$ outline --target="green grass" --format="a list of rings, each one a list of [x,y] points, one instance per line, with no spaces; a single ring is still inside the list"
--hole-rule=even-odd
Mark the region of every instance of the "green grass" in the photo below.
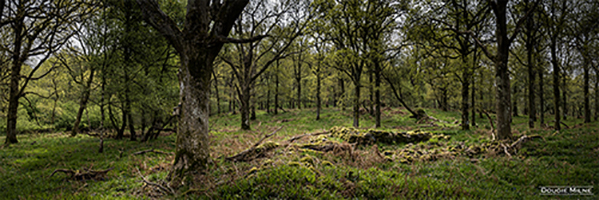
[[[267,157],[248,162],[231,163],[221,158],[236,154],[251,146],[264,135],[282,127],[270,140],[281,142],[296,135],[327,130],[333,126],[351,126],[350,109],[343,112],[333,108],[323,110],[320,121],[315,121],[315,109],[291,110],[275,116],[258,110],[256,121],[252,121],[252,131],[239,131],[239,115],[217,115],[210,117],[212,136],[211,147],[213,161],[206,173],[198,176],[193,184],[180,188],[175,196],[163,195],[142,182],[137,169],[150,181],[159,182],[166,177],[173,155],[150,153],[143,155],[131,155],[137,151],[154,149],[166,152],[174,152],[175,135],[163,136],[156,140],[145,143],[108,139],[104,143],[105,153],[97,153],[99,139],[85,135],[69,138],[66,133],[33,134],[22,134],[18,136],[20,143],[0,148],[0,199],[138,199],[142,198],[183,199],[276,199],[452,199],[597,199],[599,184],[599,127],[596,122],[579,126],[580,120],[570,118],[565,122],[573,128],[558,132],[540,128],[528,130],[526,117],[515,117],[513,125],[514,134],[540,135],[544,139],[536,139],[525,143],[519,151],[511,157],[486,153],[470,157],[441,158],[434,161],[417,161],[410,164],[400,163],[397,159],[390,161],[377,157],[373,148],[378,148],[380,152],[406,149],[406,144],[359,147],[353,154],[339,152],[322,153],[297,149],[292,146],[277,148]],[[459,113],[427,109],[428,114],[442,121],[435,127],[427,127],[415,123],[407,111],[385,110],[383,117],[383,130],[400,131],[422,129],[451,136],[450,140],[438,140],[421,143],[421,147],[433,149],[463,143],[467,146],[490,141],[488,119],[477,119],[478,128],[470,131],[461,131],[455,121],[459,119]],[[544,196],[539,194],[541,186],[593,186],[594,196]],[[103,180],[68,180],[66,175],[61,172],[49,177],[55,169],[81,170],[91,168],[98,170],[114,167]],[[361,126],[367,129],[375,126],[372,117],[364,114],[361,118]]]

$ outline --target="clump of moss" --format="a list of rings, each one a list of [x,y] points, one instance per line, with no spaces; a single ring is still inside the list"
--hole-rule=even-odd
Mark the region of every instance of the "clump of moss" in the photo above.
[[[301,163],[296,161],[292,161],[288,162],[289,167],[290,166],[297,167],[301,166]]]
[[[360,145],[370,145],[378,142],[387,144],[408,143],[421,142],[429,140],[433,135],[432,133],[419,130],[399,133],[389,131],[375,130],[371,129],[366,132],[361,132],[357,129],[353,128],[339,127],[334,127],[329,130],[330,136],[339,138],[350,143],[356,143]]]
[[[329,130],[329,134],[333,137],[336,137],[344,140],[349,142],[353,142],[350,140],[356,140],[361,134],[358,129],[356,129],[352,127],[346,128],[348,127],[342,127],[334,126]]]
[[[331,162],[327,161],[322,161],[321,165],[324,166],[334,167],[334,166]]]
[[[305,156],[300,159],[300,162],[305,164],[306,165],[314,166],[315,164],[315,159],[312,157],[308,155]]]
[[[256,147],[256,149],[264,150],[266,151],[274,149],[280,146],[280,144],[272,141],[268,141]]]
[[[260,170],[259,169],[258,167],[253,167],[249,170],[248,170],[246,174],[249,174],[247,175],[252,174],[256,172]]]

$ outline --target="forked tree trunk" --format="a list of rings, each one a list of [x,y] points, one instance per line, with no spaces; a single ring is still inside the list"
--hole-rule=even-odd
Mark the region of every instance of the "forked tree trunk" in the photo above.
[[[193,181],[194,174],[206,169],[210,155],[209,148],[209,106],[210,80],[213,67],[213,62],[225,43],[222,39],[228,36],[235,21],[250,0],[231,0],[213,1],[211,5],[208,1],[188,0],[185,27],[182,31],[178,28],[177,24],[162,11],[156,1],[144,0],[137,0],[146,21],[168,39],[180,55],[179,81],[180,85],[180,100],[181,104],[174,163],[168,177],[171,187],[178,187],[186,181]]]
[[[23,22],[20,20],[16,20],[13,30],[14,30],[14,42],[13,40],[14,49],[13,53],[10,73],[9,94],[9,101],[7,117],[7,134],[5,144],[9,144],[18,143],[17,136],[16,138],[17,133],[16,129],[18,108],[21,95],[19,88],[19,81],[21,78],[21,70],[22,66],[21,45],[23,42],[22,32],[23,30]]]
[[[79,109],[77,113],[76,120],[75,120],[71,134],[71,136],[75,136],[78,134],[79,130],[79,124],[80,124],[83,112],[86,109],[87,103],[89,99],[91,91],[91,84],[93,83],[93,79],[95,70],[92,68],[87,82],[85,86],[84,91],[80,100]]]

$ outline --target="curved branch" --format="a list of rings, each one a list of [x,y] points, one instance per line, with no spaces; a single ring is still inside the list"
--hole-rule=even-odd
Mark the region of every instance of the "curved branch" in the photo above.
[[[174,21],[160,9],[158,3],[154,0],[136,0],[139,6],[142,11],[143,16],[149,24],[162,34],[173,46],[180,54],[183,50],[183,34],[179,29]]]

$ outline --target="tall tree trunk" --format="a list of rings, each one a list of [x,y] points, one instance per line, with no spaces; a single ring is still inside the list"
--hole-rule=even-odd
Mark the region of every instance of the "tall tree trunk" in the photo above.
[[[528,116],[529,114],[528,120],[529,128],[534,128],[534,123],[536,120],[536,115],[535,92],[535,71],[536,63],[534,63],[535,59],[533,56],[535,55],[533,51],[534,51],[535,39],[533,38],[536,31],[534,27],[534,21],[533,17],[528,17],[526,23],[526,43],[527,59],[528,81]],[[529,4],[528,0],[524,3]]]
[[[267,90],[266,105],[265,105],[267,113],[271,114],[269,113],[271,113],[270,105],[271,91],[270,84],[268,84],[267,87],[268,89]]]
[[[255,113],[256,108],[254,107],[256,107],[255,96],[252,94],[251,96],[253,100],[250,101],[251,109],[250,116],[250,120],[256,120],[256,111]]]
[[[241,123],[241,129],[244,130],[249,130],[251,129],[250,124],[250,94],[250,87],[242,83],[243,85],[239,86],[241,87],[241,93],[238,94],[240,99],[241,107],[240,105]]]
[[[535,64],[533,63],[532,52],[532,46],[528,51],[528,67],[527,65],[528,71],[528,112],[529,118],[528,120],[529,128],[534,128],[534,123],[536,120],[536,114],[535,93]]]
[[[442,111],[448,111],[448,99],[447,88],[443,87],[442,89],[441,87],[442,95],[441,93],[442,97],[441,102]]]
[[[316,120],[320,120],[320,115],[322,107],[321,98],[321,77],[320,72],[318,72],[316,75],[317,80],[316,95],[316,104],[317,108],[316,113]],[[318,65],[320,65],[320,63],[319,61]],[[319,71],[320,71],[320,66],[319,67]]]
[[[277,60],[276,68],[275,79],[274,104],[274,114],[276,115],[278,114],[279,102],[279,75],[278,71],[279,65],[279,60]]]
[[[23,17],[19,17],[21,18],[15,20],[12,30],[14,30],[14,36],[13,45],[14,49],[12,53],[12,63],[10,72],[9,95],[9,103],[7,117],[7,134],[5,144],[9,144],[18,143],[17,136],[16,138],[17,133],[16,128],[18,113],[19,100],[22,95],[19,88],[19,81],[21,78],[21,74],[22,65],[24,61],[23,57],[25,57],[28,55],[21,55],[22,53],[21,47],[23,40],[22,32],[24,28]],[[23,13],[23,6],[19,6],[18,9],[19,9],[18,13]],[[1,4],[4,6],[4,3]]]
[[[590,103],[589,98],[590,98],[589,91],[589,68],[588,64],[587,59],[584,59],[584,84],[583,88],[584,94],[584,123],[590,123],[591,121]]]
[[[561,79],[562,83],[560,85],[562,92],[562,93],[561,97],[563,98],[561,102],[562,102],[562,108],[561,113],[562,111],[563,120],[566,120],[568,114],[569,116],[570,112],[568,108],[567,99],[567,90],[566,85],[567,87],[566,81],[565,72],[561,74],[564,76]]]
[[[176,151],[173,168],[169,176],[172,180],[176,180],[185,176],[186,173],[202,169],[206,169],[209,157],[209,100],[211,71],[213,66],[213,61],[216,55],[215,50],[210,47],[190,45],[186,45],[184,53],[181,56],[180,81],[181,107],[179,121],[179,129],[177,134]]]
[[[472,80],[472,84],[471,105],[471,123],[473,127],[476,127],[476,104],[475,100],[476,95],[475,94],[476,90],[475,83],[475,79],[473,75]],[[476,53],[475,54],[476,56]]]
[[[544,75],[543,70],[540,66],[538,70],[539,80],[539,108],[540,122],[540,126],[543,127],[545,123],[544,118],[545,108],[544,89]]]
[[[381,70],[380,62],[377,60],[374,65],[375,65],[375,110],[374,108],[375,116],[375,127],[377,128],[381,127],[381,96],[380,92],[381,80],[381,74],[382,68]]]
[[[93,68],[91,68],[89,77],[84,87],[85,87],[80,100],[79,107],[77,114],[76,119],[74,123],[73,128],[71,132],[71,136],[73,137],[77,135],[79,131],[79,124],[80,124],[83,112],[86,108],[90,96],[91,90],[91,84],[92,84],[95,71]]]
[[[296,77],[297,87],[297,95],[296,100],[298,110],[299,109],[301,109],[301,79],[297,79]]]
[[[560,118],[561,116],[559,106],[560,108],[560,78],[559,80],[560,74],[560,68],[558,65],[557,56],[557,52],[556,48],[557,38],[553,37],[551,37],[550,49],[551,53],[551,61],[553,68],[553,78],[554,106],[555,122],[554,126],[555,130],[560,130]]]
[[[594,90],[595,96],[595,113],[594,120],[597,121],[598,121],[599,117],[599,71],[595,71],[596,78],[595,81],[595,86]]]
[[[508,37],[507,28],[507,0],[502,1],[497,0],[494,7],[496,29],[497,49],[497,53],[494,59],[496,73],[495,77],[496,87],[496,105],[497,127],[497,135],[498,139],[509,139],[511,136],[511,93],[510,80],[508,70],[508,66],[509,48],[511,44]]]
[[[13,28],[15,35],[13,44],[15,49],[14,49],[12,57],[12,63],[10,72],[9,95],[9,103],[7,117],[7,134],[5,144],[9,144],[18,143],[17,136],[16,138],[17,133],[16,129],[18,108],[21,95],[19,88],[19,81],[21,77],[22,60],[21,55],[21,51],[23,23],[19,19],[15,24],[15,28]]]
[[[369,76],[369,104],[369,114],[372,116],[374,116],[374,89],[375,91],[374,84],[374,70],[368,70],[370,71]]]
[[[337,103],[341,108],[342,111],[345,111],[346,108],[345,107],[346,105],[344,96],[345,94],[345,81],[341,78],[338,79],[340,87],[340,91],[339,100],[341,103]]]
[[[221,100],[219,95],[218,84],[218,77],[217,77],[215,72],[213,72],[214,78],[214,82],[215,96],[216,100],[217,114],[220,114],[221,112],[220,102]]]
[[[360,83],[355,81],[354,82],[354,86],[355,86],[354,90],[355,92],[353,110],[353,126],[356,128],[360,127],[359,126],[359,118],[360,114],[359,111],[360,93]],[[361,80],[358,78],[356,78],[357,81]]]
[[[125,104],[122,100],[121,103],[121,117],[122,123],[120,128],[118,128],[116,138],[118,140],[122,139],[124,136],[124,132],[126,128],[127,122],[127,113]]]
[[[128,126],[130,134],[130,140],[132,141],[136,141],[137,139],[136,132],[134,126],[134,122],[132,116],[132,110],[131,101],[128,94],[125,95],[127,111],[127,116]]]
[[[513,99],[513,116],[515,117],[519,116],[518,103],[517,98],[518,100],[519,89],[515,87],[514,86],[514,91],[513,96],[515,97],[511,99]]]
[[[469,130],[470,125],[469,124],[469,103],[468,98],[470,97],[469,92],[469,90],[471,75],[469,71],[468,67],[464,66],[464,70],[462,76],[462,89],[461,93],[462,97],[461,104],[461,109],[462,125],[461,123],[462,130]],[[463,58],[463,64],[466,65],[466,58]]]

